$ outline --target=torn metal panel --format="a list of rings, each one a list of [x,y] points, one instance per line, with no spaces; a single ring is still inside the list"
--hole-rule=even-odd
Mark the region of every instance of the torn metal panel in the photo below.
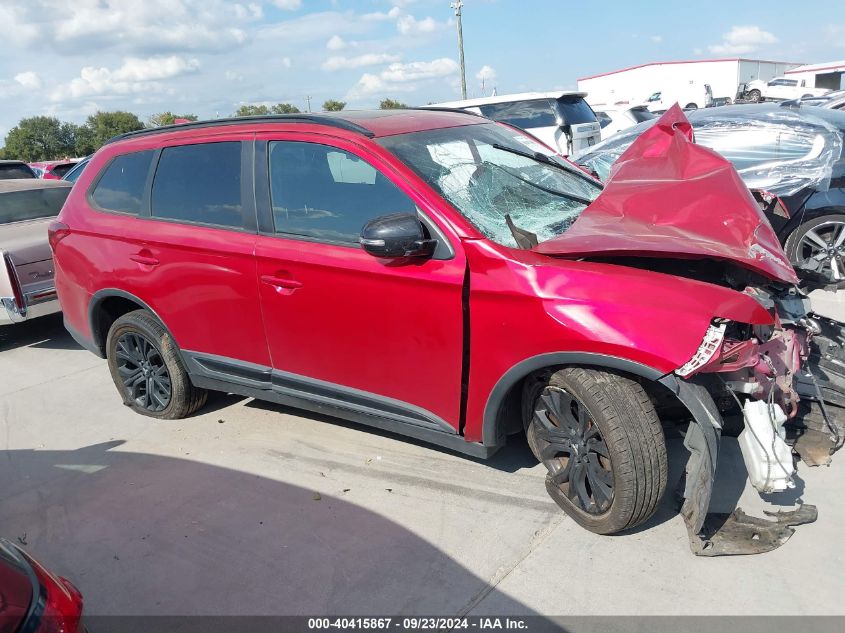
[[[749,516],[740,508],[736,508],[731,514],[715,513],[708,514],[702,530],[694,531],[690,526],[689,535],[691,548],[696,555],[710,557],[732,555],[746,555],[763,553],[776,549],[785,543],[795,532],[793,526],[811,523],[817,519],[818,513],[815,505],[802,505],[794,511],[782,511],[775,513],[763,512],[775,520],[767,520]]]
[[[693,421],[689,426],[683,444],[691,452],[681,483],[684,501],[681,509],[681,513],[689,529],[696,533],[702,529],[710,502],[718,457],[718,450],[721,436],[722,418],[709,392],[703,385],[693,382],[682,380],[673,375],[667,375],[660,380],[688,409],[693,416]]]
[[[537,245],[534,251],[550,255],[585,256],[598,254],[654,257],[705,258],[730,261],[772,279],[792,284],[799,282],[795,272],[783,251],[776,235],[751,194],[730,163],[711,150],[691,142],[691,127],[680,108],[675,105],[632,144],[615,163],[605,189],[563,234]]]

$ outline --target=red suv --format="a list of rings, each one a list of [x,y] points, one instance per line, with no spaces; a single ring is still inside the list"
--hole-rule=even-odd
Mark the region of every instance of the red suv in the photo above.
[[[123,403],[144,415],[168,419],[187,417],[204,405],[207,390],[220,390],[331,414],[485,458],[504,445],[509,435],[526,432],[532,450],[548,469],[547,489],[556,502],[587,530],[612,534],[651,517],[666,486],[668,465],[662,423],[689,423],[685,443],[691,449],[683,513],[695,533],[701,531],[709,501],[723,417],[742,400],[761,399],[794,416],[802,387],[793,379],[810,356],[808,340],[819,328],[807,316],[793,270],[769,225],[729,163],[688,141],[680,111],[639,138],[606,189],[526,134],[466,112],[411,110],[243,118],[184,124],[122,135],[96,153],[79,179],[50,234],[56,262],[56,284],[68,329],[78,342],[107,361]]]

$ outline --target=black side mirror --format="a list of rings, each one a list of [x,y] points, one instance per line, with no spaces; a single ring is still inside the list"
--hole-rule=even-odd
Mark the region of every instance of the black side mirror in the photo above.
[[[427,238],[422,224],[415,214],[401,213],[378,217],[370,221],[363,227],[359,241],[365,251],[373,256],[385,258],[414,257],[430,257],[433,253],[437,244],[436,240]]]

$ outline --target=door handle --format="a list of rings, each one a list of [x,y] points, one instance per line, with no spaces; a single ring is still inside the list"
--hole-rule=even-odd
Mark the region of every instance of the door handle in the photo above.
[[[129,256],[130,260],[143,265],[151,266],[155,266],[160,263],[158,259],[149,254],[147,254],[143,251]]]
[[[302,287],[302,283],[293,279],[280,277],[273,275],[263,275],[261,278],[261,282],[281,289],[294,290]]]

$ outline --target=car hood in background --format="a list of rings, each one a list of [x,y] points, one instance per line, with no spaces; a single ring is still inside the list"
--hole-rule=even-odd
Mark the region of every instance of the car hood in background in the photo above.
[[[774,232],[743,181],[731,164],[713,151],[692,142],[692,127],[677,104],[669,110],[622,154],[612,167],[605,189],[584,211],[575,223],[563,234],[533,248],[541,254],[579,257],[601,255],[692,258],[705,258],[730,261],[775,280],[797,284],[798,279]]]
[[[822,192],[829,187],[834,167],[841,160],[843,147],[842,131],[845,127],[845,113],[802,107],[795,108],[766,104],[746,104],[700,109],[689,113],[689,119],[693,126],[696,143],[714,150],[732,162],[748,187],[752,189],[763,189],[780,196],[790,196],[808,187]],[[645,122],[614,135],[575,158],[575,162],[594,170],[601,180],[606,180],[613,162],[654,122]]]

